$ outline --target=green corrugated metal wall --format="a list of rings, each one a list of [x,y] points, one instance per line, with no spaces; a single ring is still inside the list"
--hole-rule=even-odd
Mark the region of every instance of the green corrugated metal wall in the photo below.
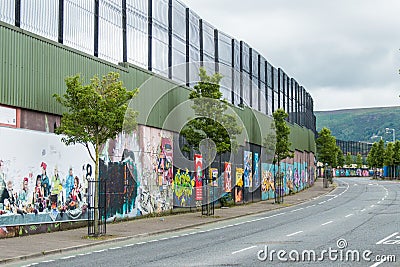
[[[52,98],[53,93],[62,94],[65,90],[65,77],[81,73],[87,82],[94,74],[103,75],[111,71],[115,71],[120,73],[125,86],[129,89],[140,87],[139,97],[135,99],[134,106],[140,113],[138,122],[151,126],[177,131],[182,127],[179,123],[194,115],[187,101],[189,92],[188,88],[180,86],[169,80],[127,63],[116,65],[67,47],[33,34],[29,33],[11,25],[0,22],[1,61],[0,66],[0,103],[7,105],[56,114],[62,114],[62,108]],[[238,115],[249,134],[246,140],[255,144],[262,144],[264,136],[272,122],[271,118],[248,108],[240,109],[236,107],[231,107]],[[291,129],[290,137],[293,149],[315,152],[315,144],[313,134],[310,130],[296,125],[290,125]],[[178,112],[173,113],[176,108]]]

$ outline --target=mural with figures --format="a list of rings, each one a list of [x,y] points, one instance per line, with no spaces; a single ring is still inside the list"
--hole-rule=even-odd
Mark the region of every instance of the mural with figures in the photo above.
[[[27,234],[26,228],[19,226],[28,225],[35,225],[34,229],[57,229],[60,223],[68,223],[87,219],[87,191],[88,179],[94,179],[94,166],[85,147],[81,145],[65,146],[61,141],[62,137],[54,134],[17,129],[0,127],[0,218],[0,237]],[[193,160],[194,172],[174,167],[173,132],[141,125],[130,135],[121,134],[106,144],[101,150],[100,171],[100,179],[107,182],[106,196],[107,216],[108,221],[129,217],[133,217],[162,212],[181,207],[195,207],[197,202],[202,199],[202,180],[204,173],[202,169],[202,155],[195,154]],[[244,189],[261,190],[261,200],[274,199],[275,187],[274,178],[279,166],[262,162],[263,155],[256,151],[244,151],[243,162],[221,162],[218,168],[210,168],[210,174],[215,179],[210,185],[216,200],[227,193],[231,193],[235,203],[242,204],[245,200]],[[294,158],[281,161],[281,171],[284,175],[283,191],[287,194],[298,192],[314,183],[315,175],[314,154],[296,151]],[[45,227],[47,223],[55,226]]]
[[[314,163],[314,155],[311,153],[302,153],[296,150],[294,158],[285,160],[280,163],[280,172],[284,174],[283,181],[283,185],[285,194],[290,194],[298,192],[314,184],[315,178],[315,173],[316,169]],[[276,165],[265,163],[261,163],[261,194],[262,200],[272,199],[275,195],[275,187],[274,178],[276,174],[278,169],[278,165]]]
[[[87,179],[91,178],[94,171],[91,160],[85,147],[81,145],[65,146],[61,141],[61,136],[40,132],[0,127],[0,227],[0,236],[7,235],[7,226],[37,224],[87,219]]]
[[[114,192],[121,192],[118,200],[112,203],[116,212],[110,214],[108,220],[112,220],[122,217],[134,217],[156,212],[157,213],[172,209],[173,205],[173,133],[158,129],[140,125],[136,131],[129,135],[121,134],[114,140],[110,141],[104,149],[102,154],[105,162],[119,165],[118,175],[113,175],[118,177],[122,181],[126,181],[125,187],[120,183],[115,182],[107,187],[110,193],[107,197],[111,194],[117,194]],[[108,173],[108,177],[113,174]]]

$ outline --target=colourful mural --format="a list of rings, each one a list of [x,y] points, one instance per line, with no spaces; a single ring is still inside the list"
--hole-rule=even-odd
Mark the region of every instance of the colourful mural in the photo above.
[[[244,183],[244,187],[248,188],[251,187],[252,187],[252,152],[248,151],[244,151],[244,171],[243,175]]]
[[[195,180],[192,180],[189,173],[188,169],[185,171],[183,171],[179,169],[178,168],[174,177],[173,185],[174,197],[174,206],[184,207],[191,206],[191,197],[193,193],[193,189],[195,184]]]
[[[237,168],[236,169],[235,187],[235,203],[241,203],[243,200],[243,175],[244,171],[243,168]]]
[[[53,134],[0,127],[0,148],[0,219],[0,236],[13,236],[20,232],[39,231],[44,224],[77,221],[87,219],[87,204],[90,199],[87,194],[88,180],[93,179],[94,168],[86,148],[80,145],[66,147],[61,141],[61,137]],[[102,148],[100,166],[100,179],[107,181],[106,201],[108,222],[119,218],[132,217],[166,211],[178,207],[194,206],[201,202],[203,195],[202,181],[203,175],[202,155],[194,155],[194,166],[196,171],[192,174],[188,170],[176,169],[174,174],[174,154],[173,147],[174,133],[141,125],[130,135],[121,134],[109,142]],[[212,188],[212,198],[216,200],[228,192],[232,192],[236,203],[243,203],[245,195],[244,187],[249,193],[260,187],[262,200],[274,198],[275,191],[274,178],[278,170],[277,165],[262,163],[258,152],[244,151],[244,160],[236,166],[229,162],[223,163],[220,177],[218,168],[209,168],[214,181],[208,185]],[[282,187],[286,194],[300,191],[315,181],[314,154],[295,151],[295,157],[281,162],[280,172],[284,174]],[[22,225],[32,225],[32,227],[18,227]],[[29,150],[21,149],[28,146]]]
[[[253,182],[253,191],[255,191],[260,185],[259,162],[259,153],[254,153],[254,165]]]
[[[261,199],[264,200],[274,198],[275,194],[274,180],[273,173],[273,169],[272,171],[273,165],[271,165],[273,164],[263,163],[261,165],[262,174],[261,187]]]
[[[225,162],[224,167],[224,192],[231,192],[232,188],[232,182],[231,175],[232,169],[231,171],[232,165],[232,164],[228,162]]]
[[[86,149],[83,145],[66,146],[61,141],[62,137],[54,134],[9,128],[0,127],[0,178],[0,227],[58,222],[72,220],[85,220],[87,216],[87,179],[91,178],[91,173],[87,172],[92,169],[92,162]]]
[[[203,178],[203,170],[202,155],[197,154],[196,153],[194,157],[195,163],[195,181],[196,191],[195,200],[197,201],[201,201],[202,199],[202,198],[203,190],[202,192],[203,184],[202,180]]]

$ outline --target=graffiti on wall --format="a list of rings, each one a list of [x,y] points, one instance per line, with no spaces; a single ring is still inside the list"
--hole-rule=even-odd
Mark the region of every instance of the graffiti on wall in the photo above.
[[[232,188],[232,181],[231,177],[232,173],[232,164],[229,162],[225,162],[224,165],[224,192],[231,192]]]
[[[243,168],[236,168],[235,186],[235,203],[239,203],[243,201],[243,184],[244,186],[243,179],[243,175],[244,171]]]
[[[67,146],[61,141],[62,137],[54,134],[25,130],[0,127],[0,150],[0,226],[25,225],[74,220],[86,219],[87,197],[87,178],[91,177],[92,163],[86,148],[80,145]]]
[[[259,165],[259,153],[254,152],[254,165],[253,182],[253,190],[256,190],[260,185]]]
[[[273,166],[272,164],[264,163],[262,163],[261,166],[262,172],[261,191],[261,199],[264,200],[274,198],[275,194],[274,180],[273,173],[273,169],[272,171]]]
[[[174,197],[174,206],[184,207],[191,206],[191,197],[193,193],[193,189],[195,184],[195,181],[191,179],[188,169],[187,168],[186,171],[183,171],[179,169],[178,168],[174,177],[173,185]]]
[[[243,175],[244,183],[244,187],[248,188],[251,187],[252,187],[252,165],[252,152],[248,151],[244,151],[244,171]]]
[[[197,154],[196,153],[194,157],[195,161],[195,181],[196,191],[195,200],[198,201],[202,200],[202,198],[203,190],[202,192],[203,185],[202,181],[203,177],[203,172],[202,155]]]

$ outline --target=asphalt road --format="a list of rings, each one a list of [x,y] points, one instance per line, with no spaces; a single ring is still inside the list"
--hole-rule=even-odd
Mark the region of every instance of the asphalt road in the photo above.
[[[38,266],[207,266],[303,266],[307,265],[320,266],[400,266],[400,182],[377,181],[361,178],[335,179],[338,184],[337,188],[329,194],[299,205],[269,212],[206,225],[201,227],[153,236],[148,236],[117,243],[109,244],[67,253],[49,256],[24,262],[13,263],[13,265]]]

